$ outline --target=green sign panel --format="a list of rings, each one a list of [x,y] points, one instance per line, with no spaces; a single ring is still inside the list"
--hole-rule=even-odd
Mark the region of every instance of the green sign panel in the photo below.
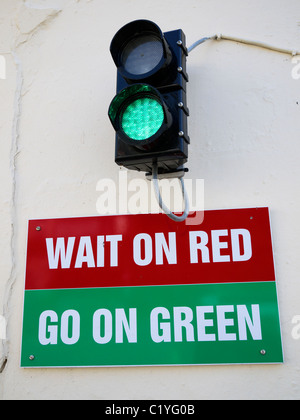
[[[30,310],[25,313],[23,330],[22,367],[44,366],[95,366],[136,365],[170,365],[252,363],[270,363],[282,361],[282,352],[275,285],[273,282],[238,284],[214,284],[171,286],[153,286],[145,287],[26,291],[25,304]]]

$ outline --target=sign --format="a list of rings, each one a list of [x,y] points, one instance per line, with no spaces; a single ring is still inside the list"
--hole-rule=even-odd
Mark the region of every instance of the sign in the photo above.
[[[23,324],[21,367],[123,366],[258,363],[279,363],[283,360],[268,208],[250,209],[205,211],[204,222],[198,226],[190,226],[172,221],[165,215],[128,215],[29,221]]]

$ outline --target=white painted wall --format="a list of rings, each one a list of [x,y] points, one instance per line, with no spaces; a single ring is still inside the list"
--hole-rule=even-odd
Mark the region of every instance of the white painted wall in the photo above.
[[[115,91],[115,68],[109,52],[109,44],[116,31],[127,22],[141,18],[153,20],[165,31],[182,28],[186,34],[188,46],[203,36],[221,33],[266,42],[283,48],[300,49],[300,5],[298,0],[150,0],[0,0],[0,54],[6,61],[6,80],[0,79],[0,253],[0,313],[7,320],[6,340],[0,338],[1,360],[9,359],[0,377],[0,399],[36,399],[43,398],[132,399],[273,398],[295,399],[300,397],[300,341],[292,319],[300,313],[300,223],[299,166],[300,97],[300,62],[287,55],[226,41],[211,41],[195,49],[188,58],[189,85],[188,90],[190,148],[189,179],[205,179],[205,209],[270,206],[285,360],[284,365],[262,366],[171,367],[26,370],[19,368],[27,229],[27,219],[96,215],[97,184],[100,179],[109,178],[118,181],[119,168],[114,164],[114,133],[107,117],[107,109]],[[143,176],[129,173],[129,178]]]

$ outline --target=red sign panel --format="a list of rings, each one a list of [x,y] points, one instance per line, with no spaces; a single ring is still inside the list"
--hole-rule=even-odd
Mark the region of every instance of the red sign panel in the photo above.
[[[205,211],[203,224],[195,226],[187,226],[183,223],[175,222],[161,214],[106,216],[61,219],[35,220],[29,221],[26,285],[26,289],[56,289],[156,285],[275,281],[268,208],[255,208],[253,209],[221,210]]]

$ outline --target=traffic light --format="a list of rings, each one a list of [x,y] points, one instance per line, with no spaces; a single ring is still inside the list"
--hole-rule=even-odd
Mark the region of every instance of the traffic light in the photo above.
[[[186,85],[188,78],[186,71],[186,63],[187,51],[185,43],[185,35],[181,29],[163,33],[155,23],[147,20],[138,20],[127,24],[118,31],[111,42],[110,50],[117,69],[117,93],[110,105],[108,114],[111,122],[116,132],[115,161],[118,165],[134,170],[152,172],[153,165],[157,165],[159,174],[175,172],[187,162],[189,139],[187,129],[187,118],[189,113],[186,103]]]

